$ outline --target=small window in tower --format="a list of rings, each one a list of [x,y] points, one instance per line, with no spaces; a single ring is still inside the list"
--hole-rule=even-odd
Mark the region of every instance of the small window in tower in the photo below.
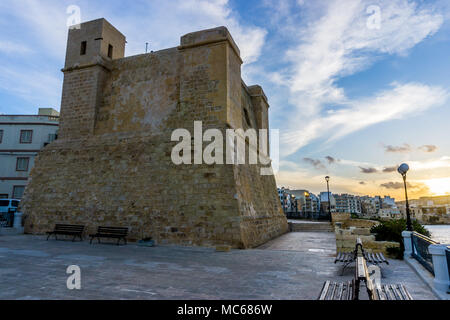
[[[84,55],[86,54],[86,50],[87,42],[85,41],[83,41],[81,42],[80,55]]]
[[[108,46],[108,57],[112,59],[113,53],[113,47],[110,43]]]

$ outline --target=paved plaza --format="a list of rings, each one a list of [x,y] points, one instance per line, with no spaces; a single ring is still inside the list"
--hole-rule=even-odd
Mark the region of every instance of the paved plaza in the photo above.
[[[350,268],[344,276],[340,276],[340,265],[334,265],[335,245],[334,233],[320,232],[290,232],[255,249],[245,250],[232,250],[228,252],[217,252],[212,248],[169,246],[140,247],[133,243],[123,246],[97,243],[90,245],[88,241],[79,242],[47,240],[43,236],[21,235],[16,236],[4,235],[0,237],[0,299],[316,299],[325,280],[332,279],[338,280],[351,279],[354,269]],[[390,260],[390,265],[383,268],[383,282],[388,283],[400,282],[406,285],[414,299],[437,299],[409,266],[402,261]],[[68,290],[66,284],[67,278],[66,269],[69,265],[78,265],[81,269],[81,290]]]

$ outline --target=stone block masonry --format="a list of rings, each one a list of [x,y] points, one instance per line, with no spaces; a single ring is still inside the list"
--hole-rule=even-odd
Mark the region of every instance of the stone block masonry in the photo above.
[[[193,134],[194,121],[202,121],[203,127],[219,129],[225,138],[225,129],[268,129],[268,102],[260,86],[247,87],[241,79],[241,60],[238,49],[227,29],[223,27],[191,33],[181,37],[181,46],[136,56],[124,57],[125,37],[103,18],[81,24],[81,28],[69,31],[64,77],[59,138],[40,152],[34,167],[21,205],[25,216],[25,232],[39,234],[52,229],[55,223],[85,224],[87,233],[94,232],[97,226],[128,226],[131,240],[151,237],[159,243],[210,246],[227,245],[237,249],[257,246],[288,231],[288,225],[279,203],[274,176],[260,176],[261,165],[175,164],[171,162],[171,150],[177,144],[170,139],[174,129],[185,128]]]

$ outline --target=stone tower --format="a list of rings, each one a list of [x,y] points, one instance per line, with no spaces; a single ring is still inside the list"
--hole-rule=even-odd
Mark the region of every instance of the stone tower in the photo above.
[[[124,57],[126,38],[108,22],[104,19],[98,19],[81,25],[79,29],[69,29],[65,63],[64,70],[64,78],[61,107],[61,119],[59,135],[61,139],[68,137],[82,137],[94,133],[96,115],[99,107],[102,102],[102,92],[104,83],[110,73],[112,60]]]
[[[268,102],[262,88],[258,85],[247,87],[241,78],[241,61],[239,49],[226,28],[222,27],[182,35],[179,47],[124,58],[125,37],[103,18],[81,24],[80,29],[69,30],[64,76],[59,137],[55,142],[45,147],[38,156],[21,206],[26,218],[26,233],[42,233],[52,228],[55,223],[85,224],[91,233],[99,226],[128,226],[132,240],[150,236],[162,243],[174,243],[190,245],[207,245],[228,244],[238,248],[254,247],[287,231],[287,222],[280,205],[273,176],[260,175],[261,164],[173,164],[170,153],[177,142],[171,141],[171,135],[175,129],[185,128],[194,136],[194,121],[202,121],[203,129],[214,128],[224,133],[228,129],[268,129]]]

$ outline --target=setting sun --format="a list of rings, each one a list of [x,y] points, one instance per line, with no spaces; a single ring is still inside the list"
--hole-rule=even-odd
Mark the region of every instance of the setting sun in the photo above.
[[[424,181],[427,186],[429,187],[430,191],[433,195],[443,195],[450,194],[450,177],[446,177],[448,178],[440,178],[432,179]]]

